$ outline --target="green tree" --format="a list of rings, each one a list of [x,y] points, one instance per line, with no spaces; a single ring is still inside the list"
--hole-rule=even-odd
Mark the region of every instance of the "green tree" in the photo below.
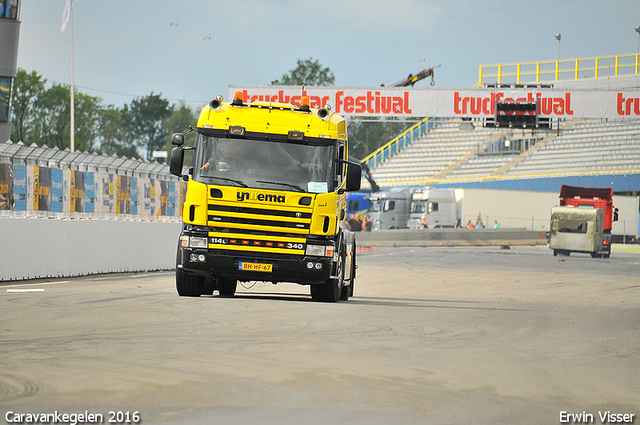
[[[161,98],[161,94],[154,94],[153,91],[150,95],[134,99],[130,106],[125,104],[121,112],[121,117],[124,130],[129,132],[135,145],[144,151],[144,156],[150,160],[154,150],[160,150],[165,144],[168,137],[168,131],[165,125],[165,120],[172,114],[173,106],[170,106],[168,100]]]
[[[99,115],[98,128],[99,151],[110,156],[114,154],[119,157],[140,158],[137,148],[132,138],[128,136],[128,132],[124,131],[122,122],[121,111],[110,104],[107,108],[102,108]]]
[[[51,88],[44,92],[35,103],[37,114],[33,127],[36,131],[38,139],[36,143],[41,146],[56,147],[63,149],[69,146],[70,142],[69,136],[70,116],[70,92],[68,87],[58,84],[54,84]]]
[[[74,138],[75,149],[81,151],[94,151],[97,147],[97,141],[100,129],[100,120],[102,107],[100,98],[92,96],[82,93],[76,92],[74,101],[75,115],[75,140]]]
[[[14,84],[14,93],[12,99],[13,110],[12,129],[12,140],[21,141],[28,145],[35,143],[41,146],[56,147],[64,149],[70,146],[70,95],[69,86],[56,84],[46,89],[47,80],[35,72],[28,73],[19,68]],[[84,151],[93,149],[98,132],[98,120],[101,107],[101,99],[84,94],[76,92],[74,101],[75,107],[75,149]]]
[[[46,90],[45,85],[47,81],[34,71],[28,73],[23,69],[19,68],[13,83],[12,106],[12,115],[11,126],[12,124],[11,139],[15,142],[22,142],[29,145],[35,142],[38,138],[34,131],[33,125],[38,116],[36,108],[36,103]]]
[[[323,68],[323,67],[318,60],[313,61],[313,57],[305,60],[298,59],[296,68],[289,71],[289,74],[283,74],[280,80],[275,80],[271,82],[271,85],[324,86],[332,86],[335,82],[335,77],[332,71],[327,67]]]
[[[165,123],[167,131],[169,136],[175,133],[181,133],[185,134],[185,145],[192,145],[195,140],[195,132],[190,132],[189,126],[195,129],[198,120],[198,116],[184,101],[177,105],[173,105],[172,113]],[[169,152],[172,148],[170,142],[170,137],[168,137],[165,146]]]
[[[366,121],[362,120],[355,120],[351,121],[348,128],[349,142],[349,154],[359,159],[362,159],[386,143],[411,126],[413,122],[403,122],[393,119],[371,119]]]
[[[49,89],[43,93],[35,103],[38,116],[34,126],[37,130],[39,139],[36,144],[65,149],[70,147],[70,90],[68,85],[55,84]],[[81,151],[94,151],[99,128],[99,118],[101,107],[101,99],[86,94],[75,92],[74,97],[74,124],[75,130],[74,149]]]
[[[190,130],[190,127],[195,129],[198,120],[198,116],[185,102],[180,102],[180,105],[174,105],[172,115],[165,121],[168,137],[163,148],[169,157],[174,146],[171,143],[170,138],[173,133],[183,133],[185,136],[185,145],[189,146],[193,146],[195,140],[196,132]],[[184,164],[191,164],[193,151],[189,150],[185,152]]]

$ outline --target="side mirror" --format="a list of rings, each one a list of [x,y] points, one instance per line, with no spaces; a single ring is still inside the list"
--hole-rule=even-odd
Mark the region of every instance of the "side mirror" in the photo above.
[[[360,190],[361,186],[361,182],[362,172],[361,165],[358,163],[349,161],[347,164],[346,189],[346,191],[356,191]]]
[[[184,151],[182,147],[178,146],[173,148],[171,152],[170,165],[170,173],[179,177],[183,177],[182,172],[184,157]],[[173,142],[173,136],[172,138],[172,144]]]
[[[618,208],[615,208],[614,211],[613,216],[613,220],[611,221],[618,221],[619,217],[619,215]]]
[[[178,147],[182,146],[184,143],[184,134],[180,133],[174,133],[171,138],[171,144]]]

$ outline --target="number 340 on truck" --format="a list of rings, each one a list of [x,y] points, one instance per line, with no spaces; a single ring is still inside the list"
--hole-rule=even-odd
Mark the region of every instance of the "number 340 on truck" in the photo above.
[[[211,295],[216,289],[221,296],[234,296],[238,281],[290,282],[309,286],[313,300],[332,302],[352,297],[356,272],[356,244],[354,234],[340,226],[346,211],[346,192],[360,189],[361,173],[360,163],[348,161],[348,145],[345,119],[326,107],[321,109],[310,108],[308,98],[303,98],[300,106],[281,103],[260,102],[246,103],[239,91],[231,102],[224,102],[219,96],[202,109],[197,123],[196,138],[193,147],[184,147],[184,135],[179,133],[172,136],[173,148],[170,161],[170,172],[187,180],[187,192],[183,210],[183,225],[178,244],[176,266],[176,288],[180,296]],[[193,162],[183,174],[184,152],[193,150]]]

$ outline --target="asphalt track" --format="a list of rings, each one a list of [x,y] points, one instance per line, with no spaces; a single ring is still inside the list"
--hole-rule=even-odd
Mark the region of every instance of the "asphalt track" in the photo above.
[[[103,423],[138,412],[142,423],[205,424],[559,424],[570,414],[590,414],[597,425],[602,412],[640,416],[640,254],[614,252],[610,259],[592,259],[586,255],[555,257],[544,247],[489,248],[384,247],[356,252],[359,266],[354,298],[335,304],[311,302],[307,286],[258,284],[241,286],[235,298],[208,297],[182,298],[176,295],[172,273],[102,275],[60,280],[26,282],[0,286],[0,423],[16,423],[19,414],[86,413],[103,415]]]

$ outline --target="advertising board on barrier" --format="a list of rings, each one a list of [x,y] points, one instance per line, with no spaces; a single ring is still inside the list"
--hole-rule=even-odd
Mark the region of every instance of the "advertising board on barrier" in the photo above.
[[[14,166],[10,164],[0,164],[0,210],[78,213],[124,214],[144,217],[171,216],[180,216],[186,196],[186,183],[105,173],[86,172],[35,166]]]
[[[235,92],[241,91],[246,102],[290,103],[299,107],[302,96],[309,96],[311,107],[318,108],[330,105],[333,112],[348,116],[425,117],[466,117],[489,118],[494,116],[496,102],[538,102],[538,116],[552,118],[611,118],[640,117],[640,90],[568,90],[531,88],[455,89],[409,88],[317,87],[281,86],[229,86],[229,95],[232,99]]]
[[[11,210],[15,204],[14,185],[15,176],[13,168],[11,164],[0,164],[0,210]]]

